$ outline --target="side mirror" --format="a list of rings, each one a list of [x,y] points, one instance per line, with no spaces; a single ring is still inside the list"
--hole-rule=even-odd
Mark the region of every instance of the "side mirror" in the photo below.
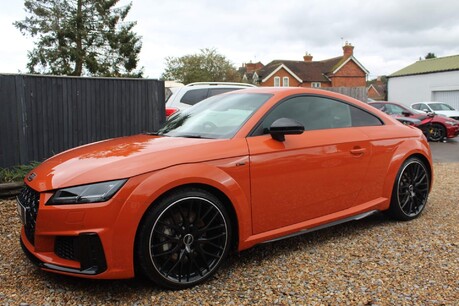
[[[411,125],[416,126],[420,124],[421,122],[421,120],[412,118],[398,117],[394,118],[405,125]]]
[[[304,130],[304,126],[299,122],[295,120],[288,118],[280,118],[275,121],[272,124],[269,129],[269,132],[271,136],[274,140],[281,141],[279,142],[285,141],[285,135],[303,134]]]
[[[402,115],[406,117],[412,116],[410,115],[412,114],[408,111],[402,111]]]

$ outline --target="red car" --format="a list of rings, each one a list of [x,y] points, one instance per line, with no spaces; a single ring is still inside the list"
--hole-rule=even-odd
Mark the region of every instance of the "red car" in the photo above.
[[[430,141],[441,141],[447,138],[453,138],[459,135],[459,121],[444,116],[433,114],[418,113],[401,104],[392,102],[380,101],[376,102],[371,102],[368,104],[394,117],[403,118],[403,117],[417,119],[421,122],[414,125],[421,129]]]
[[[25,253],[43,270],[68,275],[96,279],[131,278],[139,271],[164,288],[182,289],[201,283],[213,275],[230,251],[241,251],[257,244],[312,231],[348,221],[360,219],[380,211],[386,211],[399,220],[410,220],[419,216],[426,205],[433,178],[430,147],[421,130],[408,126],[364,103],[340,94],[314,89],[284,87],[244,89],[212,97],[172,116],[158,132],[102,141],[63,152],[45,161],[26,176],[24,190],[18,197],[18,212],[23,223],[20,240]]]

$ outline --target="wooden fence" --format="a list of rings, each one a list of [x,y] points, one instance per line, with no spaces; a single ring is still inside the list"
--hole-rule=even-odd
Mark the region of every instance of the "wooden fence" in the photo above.
[[[90,78],[0,74],[0,167],[7,167],[32,161],[41,161],[64,150],[91,142],[114,137],[131,135],[147,131],[156,131],[165,120],[164,97],[164,81],[144,79]]]
[[[367,103],[367,99],[368,97],[366,87],[332,87],[326,88],[328,87],[324,87],[320,89],[322,89],[330,91],[339,93],[350,96],[356,99],[364,102]]]

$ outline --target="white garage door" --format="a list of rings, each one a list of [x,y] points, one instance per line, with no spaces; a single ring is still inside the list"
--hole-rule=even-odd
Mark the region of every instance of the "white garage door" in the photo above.
[[[452,106],[457,110],[459,110],[459,90],[455,90],[451,91],[433,91],[432,94],[433,101],[443,102],[447,103]]]

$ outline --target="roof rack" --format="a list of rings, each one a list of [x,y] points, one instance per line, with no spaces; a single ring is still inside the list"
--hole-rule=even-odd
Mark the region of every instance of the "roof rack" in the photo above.
[[[255,85],[246,83],[228,82],[194,82],[186,85],[187,86],[206,85],[232,85],[250,87],[256,87]]]

